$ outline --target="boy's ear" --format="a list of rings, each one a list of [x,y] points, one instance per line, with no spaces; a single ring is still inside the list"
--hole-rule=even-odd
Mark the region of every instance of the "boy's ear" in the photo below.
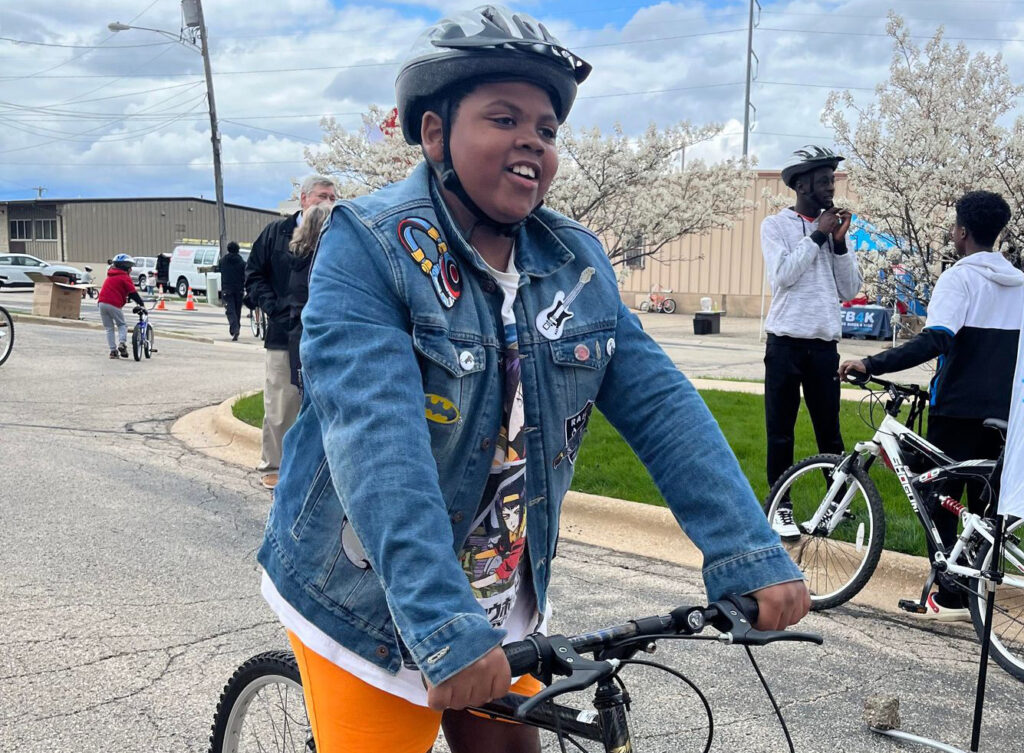
[[[421,145],[428,159],[434,163],[442,163],[444,158],[443,141],[443,125],[441,117],[435,112],[428,110],[423,114],[421,122]]]

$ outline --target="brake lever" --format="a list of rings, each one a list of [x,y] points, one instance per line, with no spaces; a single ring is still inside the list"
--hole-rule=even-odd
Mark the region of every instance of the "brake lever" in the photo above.
[[[516,718],[524,718],[537,706],[559,695],[570,692],[581,690],[612,675],[619,665],[617,660],[596,661],[580,656],[564,636],[556,635],[548,639],[551,651],[551,671],[555,674],[565,675],[564,679],[559,680],[546,687],[519,706],[515,713]]]
[[[791,631],[761,631],[753,627],[740,605],[751,597],[726,596],[726,598],[711,605],[708,610],[712,613],[710,622],[721,634],[718,639],[725,644],[753,645],[758,646],[778,641],[801,642],[810,642],[820,645],[824,642],[822,636],[815,633]]]

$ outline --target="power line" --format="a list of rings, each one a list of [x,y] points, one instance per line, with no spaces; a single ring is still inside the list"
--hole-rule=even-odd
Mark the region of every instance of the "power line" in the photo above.
[[[5,80],[22,80],[32,78],[42,78],[41,74],[45,74],[76,61],[89,54],[91,50],[86,50],[56,65],[46,69],[22,76],[0,77]],[[147,12],[161,0],[153,0],[150,4],[139,13],[130,19],[129,24],[132,23]],[[103,44],[114,37],[114,33],[111,33],[100,42]]]
[[[229,76],[256,75],[270,73],[296,73],[345,70],[381,67],[393,67],[399,65],[401,61],[396,59],[382,62],[350,64],[335,66],[322,66],[234,71],[217,71],[217,76]],[[729,29],[717,31],[630,40],[619,42],[577,46],[577,50],[626,46],[640,44],[728,34],[746,30],[744,29]],[[152,78],[164,78],[197,75],[193,73],[179,72],[160,73],[116,74],[118,77],[127,78],[137,77]],[[51,76],[40,75],[34,77],[42,79],[82,79],[114,77],[115,74],[75,74],[73,75]],[[8,76],[0,76],[0,81],[16,80],[24,77]]]
[[[876,33],[868,32],[832,31],[813,29],[795,29],[766,27],[760,26],[757,30],[762,31],[821,34],[842,36],[873,37],[892,38],[889,34],[880,32]],[[1005,38],[962,36],[948,36],[944,34],[942,39],[956,41],[1018,42],[1024,42],[1023,38]],[[935,35],[922,35],[908,34],[907,38],[929,40],[933,39]]]
[[[19,45],[41,46],[46,47],[76,49],[99,50],[117,50],[135,48],[172,45],[177,43],[171,41],[123,45],[112,46],[96,45],[78,45],[40,42],[0,36],[0,41],[10,42]]]
[[[769,81],[757,79],[753,83],[761,85],[770,85],[796,87],[817,88],[824,88],[836,90],[848,90],[875,91],[875,87],[838,86],[823,84],[813,84],[801,82],[791,82]]]

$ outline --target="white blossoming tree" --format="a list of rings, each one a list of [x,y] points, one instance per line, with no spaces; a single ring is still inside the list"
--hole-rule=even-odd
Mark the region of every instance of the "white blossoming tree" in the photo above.
[[[859,199],[853,209],[898,249],[863,259],[869,294],[890,302],[897,294],[926,303],[944,262],[953,261],[954,253],[949,237],[956,199],[969,190],[984,189],[1000,192],[1017,207],[1024,191],[1020,167],[1008,164],[1012,145],[1024,156],[1024,134],[1019,123],[1014,137],[998,120],[1011,110],[1023,88],[1013,85],[1000,55],[971,54],[962,43],[955,47],[944,41],[942,28],[922,49],[914,44],[902,18],[890,12],[887,31],[894,41],[889,80],[877,86],[873,102],[860,106],[849,92],[831,93],[821,119],[834,130],[836,144],[847,159],[850,186]],[[1024,224],[1018,219],[1005,235],[1005,240],[1018,247]],[[908,286],[905,276],[888,273],[897,265],[912,278]]]
[[[626,136],[618,125],[608,136],[595,129],[576,130],[566,126],[559,131],[560,171],[547,196],[547,204],[589,228],[604,240],[609,258],[617,265],[636,258],[656,255],[671,242],[688,234],[700,234],[732,225],[733,220],[754,207],[747,195],[754,175],[740,159],[711,164],[692,159],[682,166],[683,156],[688,148],[712,138],[722,130],[718,125],[695,127],[685,122],[661,130],[652,124],[642,136],[634,138]]]
[[[419,147],[410,146],[404,140],[397,119],[397,109],[388,110],[372,104],[368,112],[362,115],[363,127],[356,131],[349,131],[339,126],[333,117],[325,117],[320,122],[324,131],[322,147],[315,150],[307,147],[303,152],[307,162],[319,174],[335,176],[338,183],[339,198],[351,198],[368,193],[405,178],[422,158]]]
[[[686,149],[715,136],[721,129],[716,125],[694,127],[685,122],[660,131],[653,124],[638,138],[627,137],[618,126],[610,136],[595,129],[577,132],[565,125],[559,131],[560,168],[546,198],[546,204],[587,226],[604,240],[612,264],[622,264],[628,259],[656,254],[676,238],[731,225],[733,220],[754,205],[746,196],[754,175],[741,160],[728,160],[714,165],[688,159],[684,169],[681,163]],[[305,150],[306,161],[318,172],[338,177],[340,197],[355,197],[404,178],[421,159],[420,149],[405,144],[394,112],[373,105],[363,117],[363,129],[353,132],[342,129],[331,117],[323,119],[323,147]]]

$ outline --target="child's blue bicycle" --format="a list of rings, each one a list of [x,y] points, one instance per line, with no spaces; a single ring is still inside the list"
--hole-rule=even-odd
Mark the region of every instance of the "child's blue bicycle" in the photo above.
[[[138,315],[139,321],[134,327],[132,333],[132,351],[134,360],[140,361],[144,355],[148,360],[153,353],[157,352],[154,346],[154,331],[148,320],[148,310],[143,306],[135,306],[132,312]]]

